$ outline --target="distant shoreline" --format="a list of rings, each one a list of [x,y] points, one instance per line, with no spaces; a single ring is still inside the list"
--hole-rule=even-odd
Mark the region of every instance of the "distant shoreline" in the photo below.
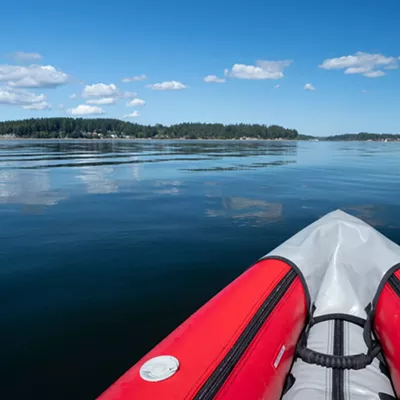
[[[393,142],[400,142],[400,139],[394,140],[373,140],[353,139],[349,140],[343,139],[326,139],[321,137],[316,140],[314,139],[244,139],[231,139],[199,138],[194,139],[180,138],[125,138],[121,137],[113,138],[108,137],[104,138],[42,138],[8,137],[0,136],[0,141],[37,141],[48,142],[79,141],[107,142],[112,141],[141,141],[139,142],[154,141],[162,142],[171,141],[196,142],[200,141],[209,142],[286,142],[378,142],[382,143]]]
[[[323,137],[299,134],[298,130],[283,127],[278,125],[252,124],[230,124],[226,125],[219,123],[183,123],[166,126],[161,124],[149,125],[143,125],[115,119],[103,118],[72,118],[56,117],[54,118],[35,118],[20,120],[0,122],[0,140],[7,140],[97,140],[172,140],[183,141],[187,140],[222,141],[335,141],[370,141],[379,142],[400,141],[400,134],[372,133],[363,132],[355,134],[348,133]]]
[[[9,141],[26,141],[30,140],[45,141],[66,141],[70,140],[81,141],[161,141],[159,142],[166,141],[225,141],[248,142],[267,141],[276,142],[291,141],[289,142],[298,141],[315,141],[317,140],[294,139],[232,139],[200,138],[193,139],[183,138],[125,138],[121,137],[113,138],[108,137],[102,138],[38,138],[32,137],[28,138],[22,137],[4,137],[0,136],[0,140]]]

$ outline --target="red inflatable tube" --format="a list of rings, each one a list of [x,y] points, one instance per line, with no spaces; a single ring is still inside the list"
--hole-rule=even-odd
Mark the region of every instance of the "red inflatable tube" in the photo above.
[[[400,271],[398,268],[389,278],[387,282],[384,286],[377,301],[374,322],[375,332],[380,342],[384,354],[387,361],[391,377],[397,396],[400,397]]]
[[[292,362],[296,344],[306,321],[308,308],[304,287],[296,272],[288,263],[279,259],[266,259],[257,263],[224,289],[201,308],[129,370],[107,390],[100,396],[98,400],[171,400],[188,399],[205,400],[215,398],[245,400],[258,399],[278,400],[281,396],[285,380]],[[179,362],[179,369],[167,379],[156,382],[149,382],[141,377],[140,370],[144,363],[156,357],[165,355],[174,356]]]

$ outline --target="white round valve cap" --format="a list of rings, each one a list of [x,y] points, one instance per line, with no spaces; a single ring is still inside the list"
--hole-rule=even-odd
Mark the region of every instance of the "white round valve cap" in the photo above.
[[[144,363],[140,369],[140,374],[141,378],[147,381],[154,382],[162,381],[171,377],[178,371],[179,367],[179,361],[175,357],[171,356],[159,356],[154,358],[153,358]]]

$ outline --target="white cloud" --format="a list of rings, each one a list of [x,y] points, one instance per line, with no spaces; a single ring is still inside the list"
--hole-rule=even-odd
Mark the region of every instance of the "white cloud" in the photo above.
[[[71,99],[74,99],[78,96],[76,94],[72,94],[68,97]]]
[[[122,97],[127,98],[133,98],[137,96],[137,93],[135,92],[124,92],[123,94],[122,92]]]
[[[154,90],[164,91],[171,90],[179,90],[186,89],[188,86],[180,82],[176,81],[165,81],[167,82],[158,83],[146,86]]]
[[[35,103],[34,103],[30,105],[23,106],[24,109],[31,110],[43,110],[47,109],[49,110],[51,109],[51,105],[45,101],[41,101],[43,102]]]
[[[209,83],[224,83],[227,81],[223,78],[219,78],[215,75],[209,75],[204,78],[204,82]]]
[[[280,88],[280,84],[278,84],[274,86],[275,89],[279,89]]]
[[[137,106],[142,106],[146,104],[147,103],[143,100],[138,98],[134,98],[125,105],[130,106],[136,107]]]
[[[44,94],[37,95],[33,93],[26,90],[12,88],[10,87],[0,87],[0,104],[17,105],[31,105],[35,103],[40,103],[46,100]]]
[[[17,52],[9,54],[9,58],[10,58],[16,61],[21,62],[34,61],[38,61],[42,59],[43,58],[41,55],[41,54],[34,52]]]
[[[89,104],[101,105],[114,104],[117,102],[119,98],[135,98],[138,94],[135,92],[121,92],[115,84],[110,84],[98,83],[91,85],[86,85],[82,93],[82,97],[89,98],[85,103]]]
[[[105,112],[102,108],[95,106],[84,105],[80,105],[75,108],[69,109],[68,112],[72,115],[81,115],[79,116],[88,115],[95,115],[104,114]]]
[[[115,97],[103,97],[105,98],[87,100],[86,102],[87,104],[104,105],[114,104],[117,102],[117,98]]]
[[[132,77],[127,77],[122,79],[121,81],[124,83],[128,83],[138,81],[142,81],[147,79],[147,76],[143,74],[143,75],[136,76]]]
[[[387,70],[395,70],[399,69],[399,65],[397,64],[392,64],[385,66],[384,69]]]
[[[133,111],[132,113],[124,115],[123,118],[136,118],[140,117],[140,113],[137,111]]]
[[[102,83],[99,83],[91,85],[86,85],[83,91],[82,97],[114,97],[119,95],[119,91],[115,84],[109,84],[109,85]]]
[[[225,71],[225,75],[233,78],[244,79],[256,80],[273,79],[280,79],[284,77],[283,73],[285,68],[289,66],[292,62],[291,60],[273,61],[261,61],[256,61],[256,65],[235,64],[231,70],[227,69]]]
[[[64,104],[59,104],[58,103],[57,108],[62,109],[64,108]]]
[[[8,86],[24,88],[54,87],[68,83],[69,76],[50,65],[44,66],[36,65],[24,66],[0,65],[0,81],[6,82]]]
[[[375,70],[377,71],[371,71],[364,73],[364,76],[371,78],[382,77],[380,76],[385,76],[386,74],[385,72],[380,70]]]
[[[344,74],[361,74],[367,77],[373,78],[386,75],[386,73],[379,68],[383,68],[390,71],[398,68],[399,62],[399,57],[387,57],[379,53],[373,54],[362,52],[358,52],[353,55],[344,56],[337,58],[326,59],[319,67],[327,70],[336,69],[344,69]]]
[[[304,87],[304,90],[311,91],[316,91],[316,88],[310,83],[306,83]]]

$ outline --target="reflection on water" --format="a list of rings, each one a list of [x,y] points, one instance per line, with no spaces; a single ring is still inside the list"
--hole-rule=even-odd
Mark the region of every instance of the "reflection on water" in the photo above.
[[[188,172],[209,173],[236,172],[282,166],[296,163],[298,142],[193,141],[87,141],[83,140],[71,141],[64,140],[54,141],[31,141],[0,141],[0,198],[2,203],[19,204],[41,204],[47,206],[55,205],[60,201],[82,192],[90,194],[108,194],[137,189],[135,182],[151,180],[155,189],[153,193],[159,195],[179,195],[183,179],[173,179],[164,184],[157,178],[168,169],[176,178]],[[157,164],[171,163],[171,167],[157,166]],[[148,165],[145,173],[144,165]]]
[[[111,167],[81,167],[81,174],[77,176],[85,183],[87,193],[95,194],[99,194],[114,193],[118,191],[118,184],[114,181],[110,175],[113,173],[114,169]]]
[[[153,185],[156,189],[154,190],[154,194],[155,193],[163,195],[178,195],[180,192],[180,188],[183,184],[183,181],[176,180],[172,181],[161,180],[158,180],[154,181]]]
[[[390,221],[385,220],[384,213],[385,215],[385,207],[380,205],[367,204],[365,205],[351,206],[343,207],[343,211],[347,212],[361,219],[372,226],[377,228],[387,225],[391,227],[397,222],[387,223]]]
[[[132,176],[133,180],[138,181],[140,181],[141,177],[141,168],[143,167],[137,164],[133,164],[132,167]],[[134,155],[133,160],[137,160],[138,158],[139,157],[135,156]]]
[[[30,173],[25,171],[15,170],[2,171],[0,168],[0,203],[22,204],[31,206],[40,205],[51,206],[55,205],[60,201],[66,198],[66,194],[61,190],[53,189],[48,171],[41,171],[38,173]]]
[[[205,214],[208,217],[221,217],[230,218],[240,223],[248,223],[251,225],[264,225],[278,220],[282,216],[283,210],[283,205],[278,203],[271,203],[263,200],[240,197],[234,197],[230,198],[222,198],[222,209],[206,209]]]

